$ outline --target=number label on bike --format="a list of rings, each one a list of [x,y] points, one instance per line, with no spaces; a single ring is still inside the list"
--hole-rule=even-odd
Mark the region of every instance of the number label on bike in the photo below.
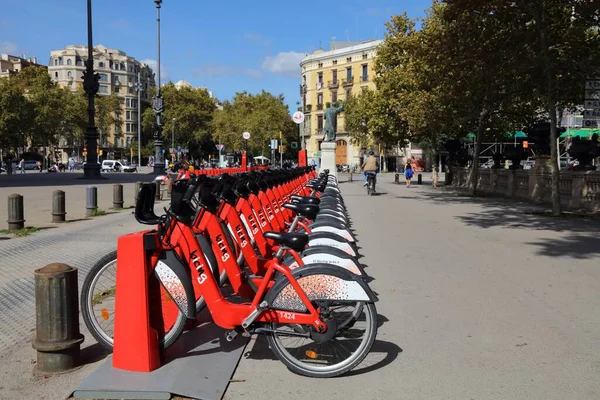
[[[278,312],[281,318],[292,320],[295,320],[295,315],[294,313],[279,311]]]

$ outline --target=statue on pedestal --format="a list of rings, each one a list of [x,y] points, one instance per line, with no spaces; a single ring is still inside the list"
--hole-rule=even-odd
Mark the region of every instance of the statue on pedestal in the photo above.
[[[326,109],[324,113],[325,122],[324,131],[324,142],[335,142],[337,133],[337,115],[344,110],[344,105],[342,102],[341,105],[337,107],[333,105]]]

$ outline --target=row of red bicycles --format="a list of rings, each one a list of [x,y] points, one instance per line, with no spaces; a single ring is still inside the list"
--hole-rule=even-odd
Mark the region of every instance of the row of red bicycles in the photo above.
[[[186,328],[192,327],[198,313],[207,308],[215,324],[225,329],[227,340],[232,341],[239,335],[265,334],[273,353],[293,372],[311,377],[331,377],[341,375],[355,368],[369,353],[377,334],[376,296],[367,284],[368,278],[358,260],[356,241],[335,177],[328,175],[328,171],[318,174],[311,166],[288,170],[270,170],[215,177],[200,176],[173,182],[170,207],[160,216],[155,213],[155,185],[149,182],[141,187],[135,209],[135,217],[141,224],[154,225],[160,241],[149,254],[154,279],[160,281],[162,322],[163,328],[159,333],[159,345],[166,348],[173,344]],[[97,341],[110,350],[113,346],[115,299],[117,292],[116,279],[117,252],[113,251],[97,262],[86,276],[81,294],[81,309],[85,323]]]

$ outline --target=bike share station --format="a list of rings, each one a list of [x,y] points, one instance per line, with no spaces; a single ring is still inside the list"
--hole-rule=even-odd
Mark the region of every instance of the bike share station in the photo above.
[[[336,242],[336,231],[350,233],[339,227],[342,220],[339,189],[330,187],[322,202],[334,207],[319,214],[319,206],[307,203],[292,203],[282,206],[298,213],[289,226],[292,232],[304,214],[317,225],[309,225],[317,230],[325,225],[332,229],[328,232],[312,232],[308,225],[302,225],[307,233],[286,232],[282,214],[278,232],[272,231],[266,221],[264,237],[280,240],[281,246],[270,261],[266,258],[265,280],[257,286],[256,296],[251,302],[234,300],[243,292],[235,284],[240,272],[238,261],[234,261],[234,270],[227,270],[231,285],[228,294],[222,293],[215,279],[220,270],[205,274],[201,267],[191,268],[192,278],[186,265],[196,265],[195,258],[186,259],[186,264],[169,261],[169,252],[180,242],[170,242],[168,226],[180,226],[185,246],[179,249],[191,255],[204,253],[197,240],[197,234],[192,227],[200,214],[200,204],[209,207],[208,197],[218,199],[208,179],[181,180],[179,186],[187,193],[181,198],[172,191],[171,209],[166,211],[174,225],[154,213],[156,185],[152,183],[142,185],[137,200],[135,214],[139,222],[160,227],[118,237],[116,260],[116,285],[113,353],[100,367],[84,380],[73,394],[75,398],[108,399],[169,399],[174,395],[210,400],[222,398],[248,342],[248,333],[283,332],[275,328],[251,327],[254,321],[270,322],[275,321],[296,327],[285,336],[301,336],[320,343],[328,341],[339,333],[355,327],[359,314],[344,317],[338,322],[328,310],[334,301],[348,302],[369,317],[362,345],[341,362],[337,370],[302,370],[278,356],[291,371],[310,376],[338,376],[359,365],[371,348],[377,332],[375,305],[377,297],[369,288],[359,267],[355,272],[338,264],[343,260],[354,260],[355,250],[348,242]],[[278,257],[282,257],[285,247],[291,251],[317,250],[322,243],[320,252],[335,258],[337,262],[308,261],[311,255],[296,255],[297,266],[307,266],[293,271],[278,264]],[[309,168],[296,177],[297,187],[323,193],[330,183],[337,187],[337,180],[325,171],[317,180]],[[261,190],[257,184],[252,187],[266,195],[263,204],[258,196],[255,208],[259,216],[263,207],[271,211],[267,194],[275,181],[266,180]],[[172,331],[181,333],[187,318],[187,331],[169,347],[165,334],[176,317],[182,322]],[[200,194],[197,206],[187,209],[187,215],[173,204],[189,204],[195,192]],[[204,296],[207,308],[196,315],[196,293]],[[221,326],[243,328],[244,335],[233,334],[214,323],[213,319]],[[236,178],[240,187],[250,187],[251,179],[261,179],[259,174],[254,178]],[[212,290],[195,289],[192,283],[197,279],[200,285],[208,281]],[[286,277],[277,281],[272,279],[275,270],[281,271]],[[305,356],[313,360],[320,356],[315,351],[305,351]],[[302,200],[320,203],[320,198],[292,196]],[[268,336],[273,351],[280,348],[272,336]],[[334,251],[353,255],[337,259]],[[311,180],[304,188],[301,178],[302,174]],[[242,247],[247,243],[243,235],[237,238]],[[344,252],[330,241],[349,247]],[[273,210],[280,211],[277,200],[273,199]],[[311,331],[298,331],[302,325],[310,326]],[[306,154],[300,154],[300,164],[305,164]],[[239,199],[243,207],[246,198],[241,193]],[[270,213],[274,225],[278,224],[275,214]],[[246,254],[249,267],[253,258],[251,254]],[[225,183],[229,179],[226,173],[220,180]],[[237,310],[228,319],[224,318],[230,311]],[[285,172],[278,177],[290,177],[290,172]],[[313,306],[311,301],[322,301],[319,306]],[[234,200],[223,194],[222,201]],[[215,216],[209,211],[205,212],[209,219]],[[264,179],[272,173],[262,172]],[[288,187],[288,193],[294,193],[294,188]],[[254,275],[250,279],[263,279]],[[271,287],[273,294],[266,294]]]
[[[208,310],[204,310],[196,319],[196,326],[183,334],[174,345],[163,351],[159,347],[157,331],[162,330],[160,284],[152,273],[152,268],[144,251],[156,239],[156,235],[140,232],[119,237],[118,244],[117,287],[121,288],[116,297],[115,314],[114,351],[103,364],[83,381],[72,395],[77,398],[102,399],[169,399],[174,395],[210,400],[222,398],[249,339],[240,335],[234,341],[228,342],[225,337],[225,330],[212,323]]]

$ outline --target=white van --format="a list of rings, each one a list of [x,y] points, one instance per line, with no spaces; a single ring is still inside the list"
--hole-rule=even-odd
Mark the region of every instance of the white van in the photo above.
[[[118,161],[112,160],[103,160],[101,166],[101,171],[104,172],[121,172],[122,170],[123,165]]]

